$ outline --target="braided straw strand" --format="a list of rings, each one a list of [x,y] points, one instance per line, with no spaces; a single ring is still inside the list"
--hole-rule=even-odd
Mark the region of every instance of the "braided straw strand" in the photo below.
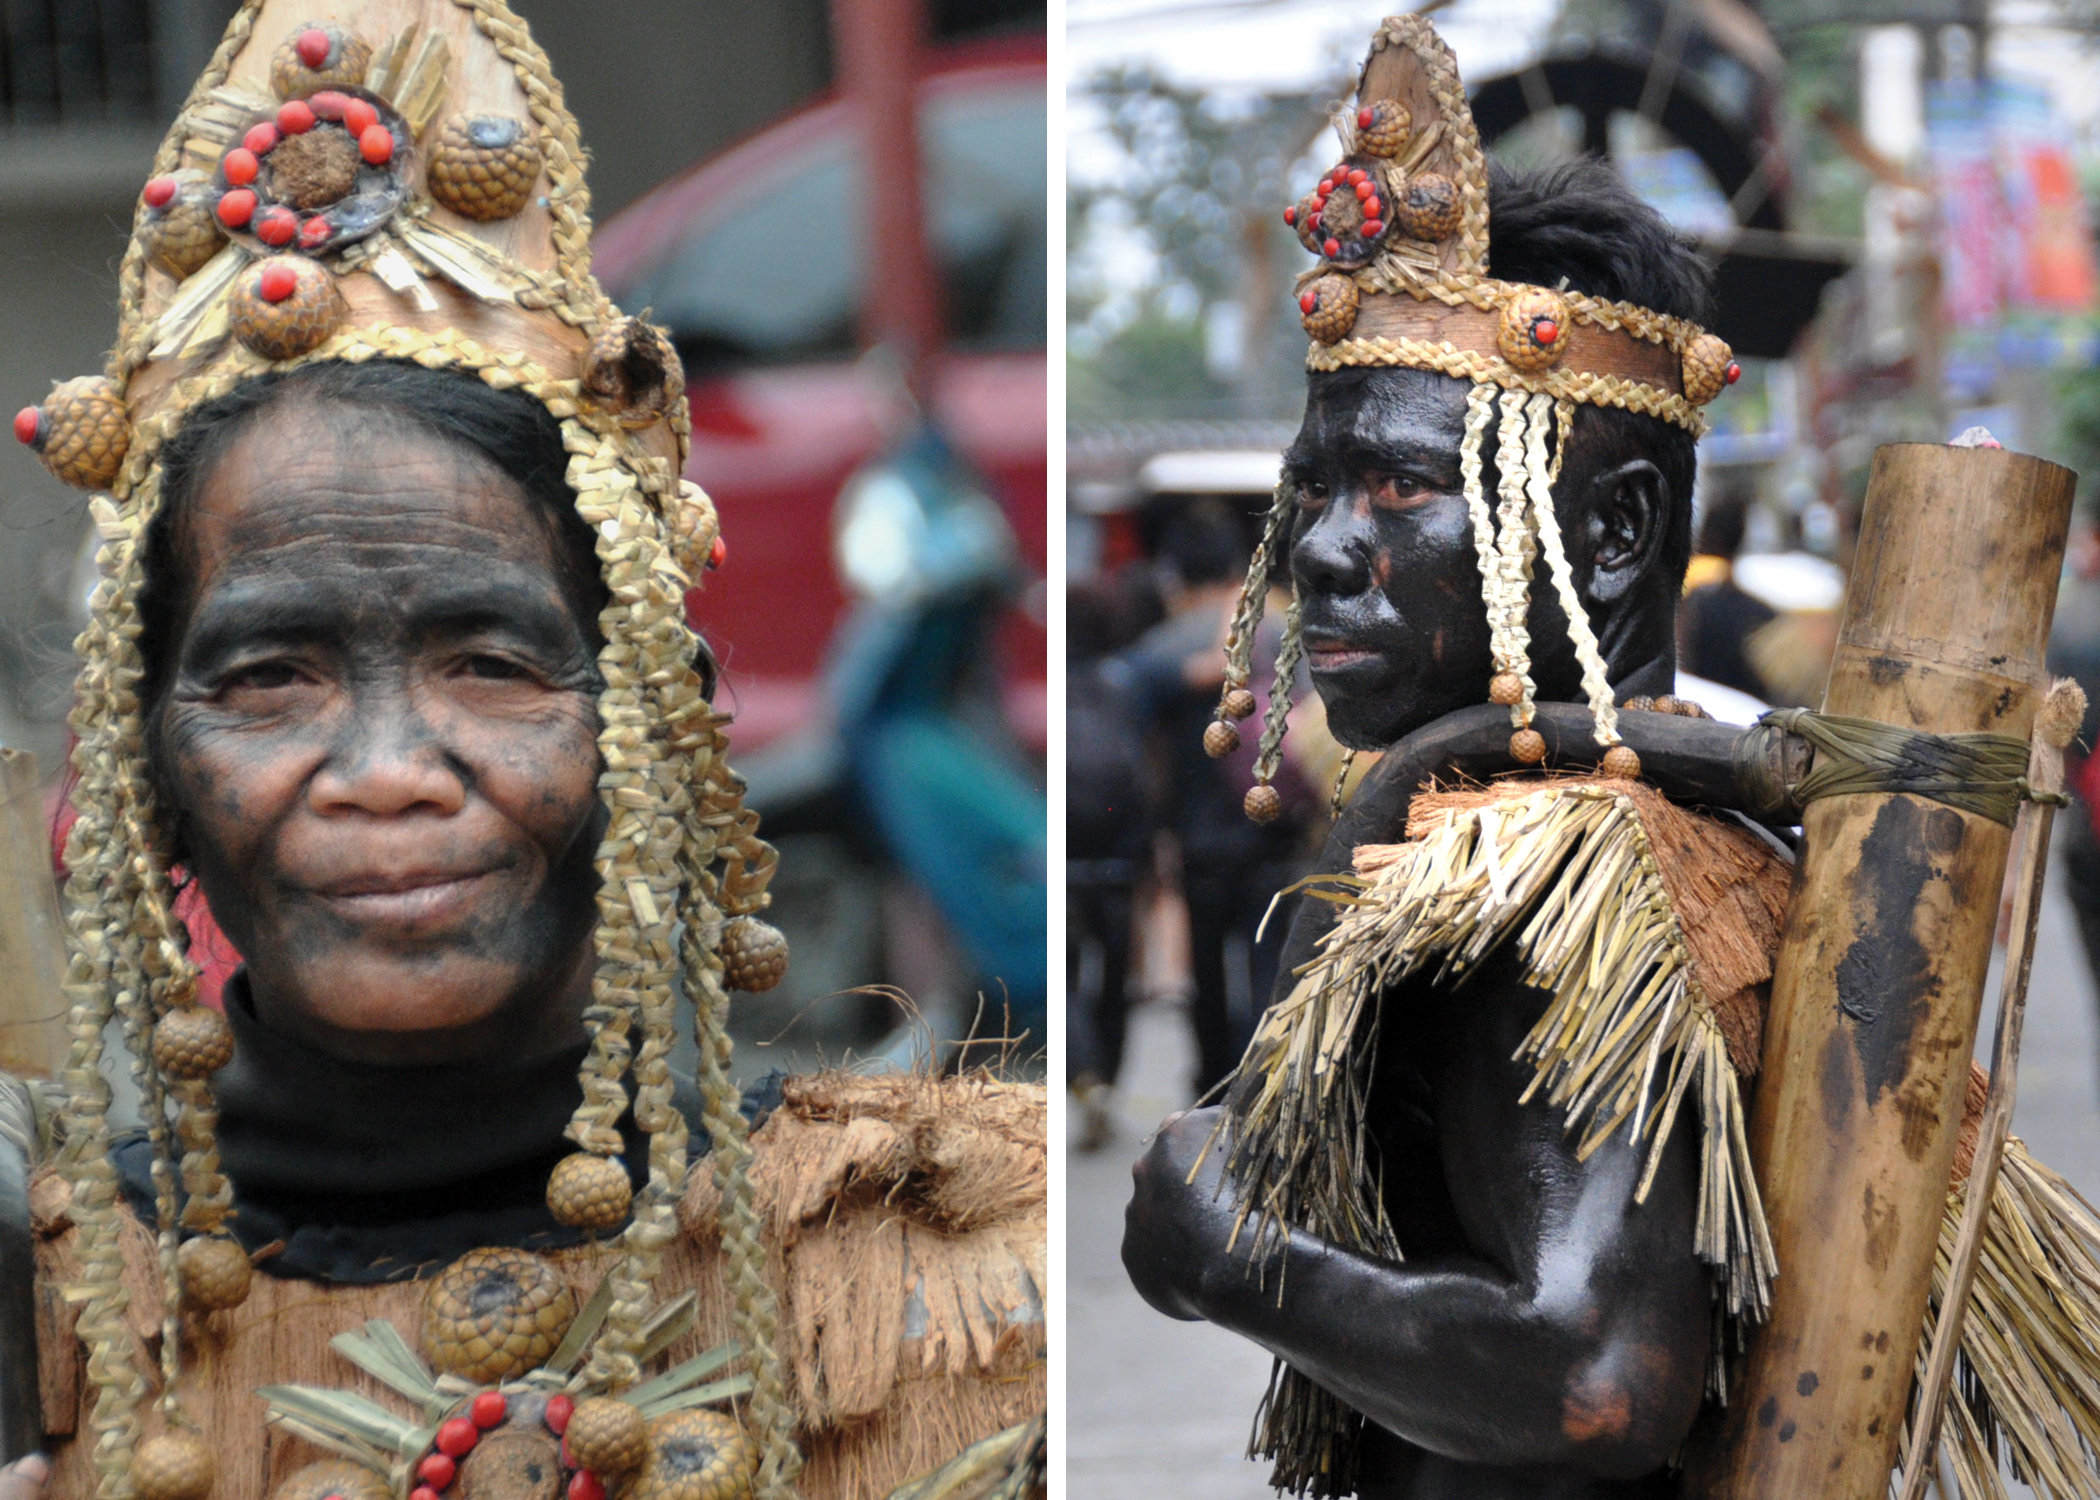
[[[1286,473],[1277,480],[1261,538],[1250,557],[1246,577],[1230,623],[1225,644],[1226,664],[1217,718],[1226,720],[1225,699],[1235,690],[1245,688],[1252,676],[1252,661],[1256,635],[1265,613],[1271,580],[1279,564],[1294,507],[1297,486]]]
[[[1535,542],[1521,461],[1527,430],[1526,398],[1520,392],[1504,391],[1500,397],[1500,417],[1497,436],[1498,507],[1497,511],[1496,596],[1490,608],[1490,625],[1497,665],[1518,677],[1522,689],[1519,701],[1511,706],[1513,728],[1528,728],[1535,716],[1535,684],[1530,668],[1529,598]]]
[[[1609,678],[1593,628],[1577,592],[1554,509],[1544,439],[1547,418],[1554,408],[1553,398],[1541,394],[1530,400],[1531,439],[1525,453],[1522,472],[1526,478],[1539,540],[1568,624],[1569,633],[1581,668],[1583,687],[1592,713],[1596,743],[1608,747],[1618,744],[1617,713]]]
[[[1294,589],[1288,605],[1255,767],[1256,784],[1266,786],[1272,782],[1280,765],[1282,743],[1287,731],[1297,673],[1303,654],[1300,602]]]

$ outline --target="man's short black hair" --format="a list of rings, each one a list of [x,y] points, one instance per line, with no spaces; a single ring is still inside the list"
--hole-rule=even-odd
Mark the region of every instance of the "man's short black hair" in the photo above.
[[[1616,170],[1600,158],[1586,157],[1551,169],[1519,176],[1491,162],[1489,189],[1489,271],[1496,279],[1569,290],[1634,305],[1711,327],[1714,315],[1710,270],[1678,232],[1628,187]],[[1577,411],[1575,442],[1593,450],[1600,467],[1609,468],[1645,455],[1660,468],[1675,503],[1660,560],[1673,585],[1680,584],[1691,550],[1691,501],[1696,473],[1695,438],[1660,418],[1584,404]]]

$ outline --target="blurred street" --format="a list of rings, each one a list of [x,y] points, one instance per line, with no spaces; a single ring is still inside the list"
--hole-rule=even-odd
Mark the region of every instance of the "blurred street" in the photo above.
[[[1264,1500],[1266,1469],[1240,1457],[1271,1363],[1260,1349],[1208,1325],[1177,1323],[1146,1308],[1123,1275],[1118,1254],[1130,1166],[1159,1117],[1184,1104],[1193,1051],[1178,1002],[1153,998],[1133,1011],[1116,1138],[1097,1155],[1072,1154],[1068,1173],[1069,1493],[1073,1500]],[[2100,1200],[2100,1027],[2093,984],[2078,942],[2059,867],[2046,895],[2029,1006],[2015,1129],[2038,1156],[2090,1199]],[[1994,963],[1980,1029],[1978,1055],[1989,1058],[2000,966]]]

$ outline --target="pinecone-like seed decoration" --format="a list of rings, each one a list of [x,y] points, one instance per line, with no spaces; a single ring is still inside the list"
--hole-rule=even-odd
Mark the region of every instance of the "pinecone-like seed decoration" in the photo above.
[[[198,1434],[179,1430],[166,1432],[142,1442],[135,1451],[129,1477],[138,1500],[205,1500],[213,1488],[216,1469],[211,1448]]]
[[[1641,764],[1636,752],[1624,744],[1615,744],[1606,751],[1600,762],[1600,769],[1603,775],[1610,778],[1635,779],[1640,775]]]
[[[47,468],[61,481],[82,489],[105,489],[115,481],[129,447],[130,427],[128,408],[114,383],[104,376],[84,376],[57,384],[41,405],[41,421],[33,445]]]
[[[178,280],[185,280],[218,253],[227,239],[213,209],[213,185],[210,175],[190,168],[168,174],[175,191],[166,203],[148,209],[137,229],[140,243],[149,263]]]
[[[1280,816],[1282,809],[1281,797],[1274,787],[1264,783],[1250,788],[1243,800],[1243,811],[1250,820],[1258,824],[1267,824],[1273,822]]]
[[[281,255],[262,260],[242,273],[235,281],[227,299],[232,332],[242,344],[268,360],[291,360],[312,351],[325,341],[347,317],[348,309],[331,272],[318,262],[301,255]]]
[[[1546,755],[1547,747],[1543,737],[1536,729],[1526,728],[1515,732],[1510,739],[1510,753],[1520,764],[1533,765],[1540,763]]]
[[[755,1445],[734,1417],[714,1410],[695,1409],[662,1415],[649,1423],[649,1457],[641,1469],[621,1492],[622,1500],[743,1500],[750,1495],[758,1461]]]
[[[1685,397],[1695,404],[1703,404],[1712,400],[1727,384],[1727,372],[1732,360],[1732,353],[1728,344],[1712,333],[1703,333],[1688,345],[1682,354],[1682,379]]]
[[[725,924],[718,951],[724,963],[724,983],[727,988],[748,993],[761,993],[776,987],[786,975],[789,959],[788,941],[779,929],[771,924],[749,915],[734,917]]]
[[[1500,706],[1513,706],[1521,702],[1523,697],[1523,679],[1515,672],[1500,672],[1492,677],[1489,690],[1490,702]]]
[[[1629,699],[1624,703],[1620,705],[1622,712],[1626,710],[1652,712],[1659,711],[1658,700],[1651,696],[1645,695],[1640,695]]]
[[[314,210],[336,202],[352,191],[363,160],[357,143],[344,129],[318,128],[300,134],[285,136],[268,156],[270,196],[302,210]]]
[[[231,1027],[220,1012],[201,1005],[191,1005],[172,1010],[157,1022],[153,1034],[153,1060],[158,1071],[166,1078],[180,1080],[207,1078],[231,1061],[235,1046]]]
[[[1507,362],[1521,372],[1534,373],[1548,369],[1560,359],[1568,343],[1569,317],[1566,302],[1555,292],[1541,287],[1528,287],[1504,304],[1497,333],[1497,348]]]
[[[632,1186],[624,1165],[619,1160],[577,1151],[561,1159],[550,1176],[547,1191],[547,1203],[558,1222],[573,1228],[600,1231],[617,1228],[626,1221],[631,1204]]]
[[[581,373],[583,398],[611,413],[624,428],[641,429],[661,420],[684,395],[684,377],[681,360],[663,333],[636,317],[623,317],[610,324],[595,338],[585,356]]]
[[[1434,242],[1445,240],[1459,228],[1463,215],[1458,188],[1449,177],[1434,173],[1423,173],[1410,176],[1392,206],[1393,219],[1403,234],[1412,238]]]
[[[340,1459],[328,1459],[304,1466],[288,1476],[270,1492],[269,1500],[354,1500],[390,1500],[391,1491],[385,1479],[374,1471],[354,1462]]]
[[[1206,726],[1203,737],[1203,747],[1209,758],[1220,759],[1230,755],[1240,747],[1241,739],[1238,729],[1232,723],[1224,721],[1214,721]]]
[[[372,56],[370,45],[354,33],[331,23],[310,22],[292,32],[271,57],[270,84],[280,99],[304,98],[324,88],[361,85],[365,80]]]
[[[181,1245],[176,1260],[184,1305],[192,1311],[206,1313],[237,1307],[249,1296],[253,1266],[247,1254],[234,1240],[216,1236],[190,1239]]]
[[[1301,322],[1311,337],[1324,344],[1332,344],[1347,336],[1353,327],[1358,314],[1360,299],[1357,286],[1351,278],[1330,273],[1319,277],[1309,285],[1301,296]]]
[[[485,1248],[467,1252],[433,1280],[424,1299],[423,1346],[433,1365],[440,1371],[482,1385],[495,1384],[538,1367],[554,1352],[576,1314],[576,1301],[564,1278],[548,1263],[526,1252],[505,1248]]]
[[[650,1454],[647,1424],[639,1409],[627,1402],[609,1397],[591,1397],[576,1404],[563,1437],[573,1465],[591,1470],[604,1477],[620,1476],[640,1467]]]
[[[440,205],[475,221],[494,221],[513,217],[527,206],[544,161],[532,128],[525,122],[507,115],[481,115],[472,117],[454,116],[441,130],[433,147],[426,178],[429,193]]]
[[[1384,158],[1398,157],[1408,144],[1411,121],[1410,111],[1396,100],[1380,99],[1358,111],[1357,149],[1364,154]]]
[[[1229,689],[1224,696],[1222,706],[1225,714],[1233,720],[1245,720],[1255,713],[1257,706],[1254,694],[1244,687]]]

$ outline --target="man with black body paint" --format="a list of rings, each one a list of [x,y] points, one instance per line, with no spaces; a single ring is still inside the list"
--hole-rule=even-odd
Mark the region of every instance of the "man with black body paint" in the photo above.
[[[1130,1276],[1151,1305],[1175,1318],[1209,1320],[1260,1343],[1368,1417],[1357,1492],[1369,1500],[1624,1500],[1672,1493],[1667,1466],[1701,1407],[1711,1334],[1710,1273],[1692,1254],[1698,1170],[1690,1117],[1677,1122],[1647,1201],[1633,1202],[1643,1152],[1622,1132],[1582,1162],[1555,1106],[1518,1103],[1529,1077],[1511,1058],[1548,998],[1521,982],[1506,952],[1454,990],[1411,981],[1385,993],[1371,1109],[1385,1204],[1407,1259],[1387,1264],[1296,1231],[1252,1265],[1250,1230],[1228,1249],[1238,1206],[1211,1139],[1219,1111],[1195,1110],[1169,1121],[1137,1168],[1122,1254]],[[1468,384],[1436,373],[1382,366],[1312,374],[1304,422],[1284,461],[1298,492],[1289,556],[1312,674],[1335,735],[1354,749],[1387,749],[1446,714],[1479,703],[1492,668],[1477,557],[1459,472]],[[1687,558],[1694,459],[1691,436],[1654,418],[1582,405],[1554,493],[1575,581],[1619,698],[1670,693],[1675,683],[1674,611]],[[1539,178],[1492,184],[1490,272],[1503,280],[1562,287],[1706,323],[1710,309],[1705,273],[1688,248],[1601,163],[1582,163]],[[1355,843],[1398,840],[1412,786],[1388,784],[1420,768],[1394,752],[1368,778],[1322,854],[1321,869],[1347,870]],[[1581,701],[1579,669],[1554,591],[1535,588],[1529,617],[1538,700]],[[1312,901],[1295,921],[1283,962],[1283,986],[1331,917]]]

